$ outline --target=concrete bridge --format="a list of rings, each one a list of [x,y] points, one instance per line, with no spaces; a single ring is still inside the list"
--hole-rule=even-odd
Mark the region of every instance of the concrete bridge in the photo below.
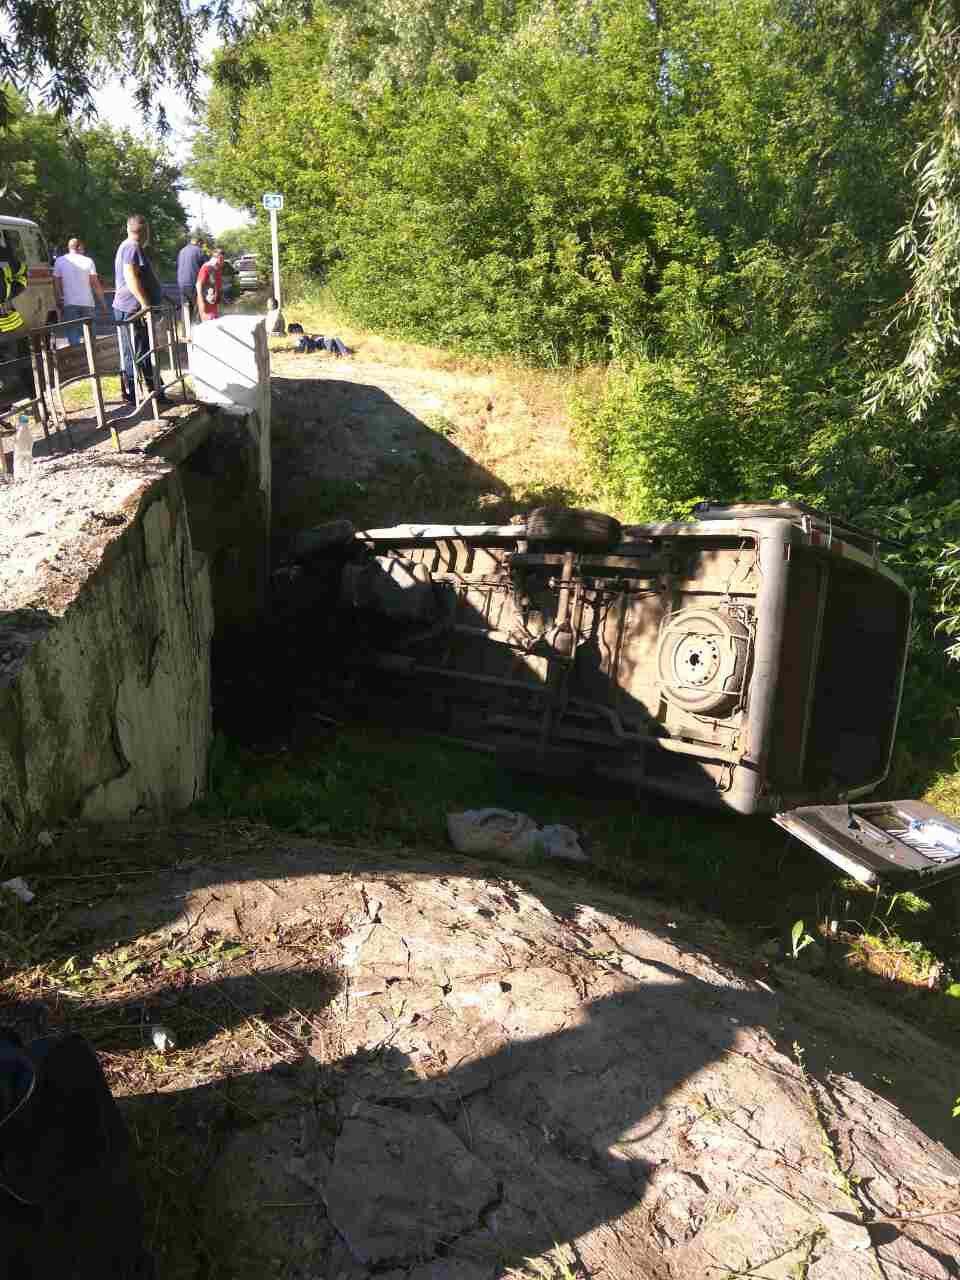
[[[68,816],[121,821],[143,811],[161,815],[189,805],[205,787],[210,731],[210,652],[212,635],[253,626],[265,605],[271,506],[269,353],[262,318],[236,315],[197,327],[190,350],[190,372],[197,402],[185,401],[156,421],[151,410],[124,427],[119,453],[103,430],[80,415],[71,452],[38,449],[31,482],[0,485],[0,835],[10,841]]]

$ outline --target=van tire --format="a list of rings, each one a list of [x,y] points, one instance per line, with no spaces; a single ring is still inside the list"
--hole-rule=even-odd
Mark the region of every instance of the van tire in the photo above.
[[[621,524],[615,519],[605,514],[587,510],[555,506],[544,506],[529,512],[526,523],[526,537],[528,541],[544,541],[561,543],[573,546],[594,547],[608,549],[618,544],[622,538]]]

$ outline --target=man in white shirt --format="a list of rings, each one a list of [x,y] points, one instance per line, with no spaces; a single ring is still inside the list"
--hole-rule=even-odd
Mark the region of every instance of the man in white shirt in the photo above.
[[[68,242],[68,252],[56,259],[53,270],[57,302],[64,321],[76,321],[94,315],[94,293],[106,316],[108,312],[103,291],[93,259],[85,255],[83,241],[73,236]],[[76,324],[63,331],[69,344],[76,345],[82,342],[82,325]]]

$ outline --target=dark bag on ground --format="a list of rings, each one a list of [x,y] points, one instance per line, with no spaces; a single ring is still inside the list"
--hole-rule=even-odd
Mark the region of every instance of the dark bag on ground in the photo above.
[[[23,1045],[14,1033],[0,1029],[0,1276],[28,1280],[154,1280],[155,1272],[144,1247],[143,1205],[135,1182],[128,1132],[92,1049],[80,1035],[48,1037]]]

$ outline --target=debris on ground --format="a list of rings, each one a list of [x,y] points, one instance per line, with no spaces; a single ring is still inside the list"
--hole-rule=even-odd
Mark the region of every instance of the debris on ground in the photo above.
[[[159,1052],[164,1053],[176,1047],[176,1039],[173,1033],[168,1027],[158,1023],[153,1025],[150,1029],[150,1037],[154,1046]]]
[[[26,904],[33,902],[36,896],[23,877],[18,876],[0,883],[0,887],[15,895],[20,901]]]
[[[452,843],[459,852],[469,854],[492,854],[509,859],[525,861],[537,856],[573,862],[586,862],[590,859],[581,847],[577,833],[565,825],[551,825],[540,828],[529,815],[496,808],[486,808],[447,815],[448,832]]]

